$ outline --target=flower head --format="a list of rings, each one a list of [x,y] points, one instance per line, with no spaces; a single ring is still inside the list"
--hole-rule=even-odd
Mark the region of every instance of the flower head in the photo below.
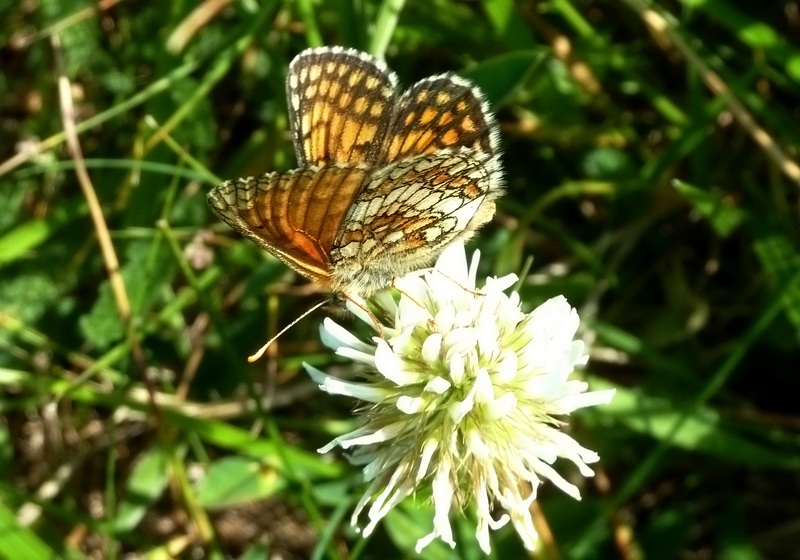
[[[360,410],[361,427],[339,437],[319,451],[326,452],[337,446],[352,451],[349,461],[362,466],[369,488],[354,510],[352,521],[355,526],[362,511],[369,504],[365,537],[390,510],[418,488],[430,487],[434,509],[433,531],[417,543],[418,552],[437,538],[455,547],[449,519],[450,508],[474,507],[477,513],[477,539],[484,552],[490,552],[489,532],[512,522],[527,548],[533,550],[537,537],[529,509],[544,478],[578,500],[580,491],[551,467],[559,456],[573,462],[584,476],[594,475],[588,465],[599,458],[559,429],[565,422],[557,418],[580,408],[609,402],[614,391],[587,392],[587,383],[568,377],[587,360],[583,342],[574,339],[580,322],[577,313],[563,297],[552,298],[528,314],[521,311],[517,292],[505,293],[517,280],[516,275],[487,279],[484,286],[476,290],[477,253],[468,267],[463,244],[455,242],[441,255],[434,268],[396,280],[399,300],[386,290],[373,297],[374,316],[350,301],[347,305],[355,315],[382,333],[366,342],[327,318],[321,327],[322,341],[339,354],[367,366],[359,381],[343,381],[306,365],[309,374],[326,392],[354,397],[366,403]],[[505,513],[495,520],[491,512],[497,508]]]

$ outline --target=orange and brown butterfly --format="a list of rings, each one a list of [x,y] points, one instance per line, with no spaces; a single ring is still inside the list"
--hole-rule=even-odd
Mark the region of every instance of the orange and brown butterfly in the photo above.
[[[402,93],[398,90],[396,76],[383,62],[364,53],[340,47],[325,47],[305,50],[290,63],[286,85],[289,111],[298,168],[290,171],[228,181],[214,188],[207,196],[212,209],[228,225],[328,291],[351,297],[365,297],[390,285],[395,278],[428,265],[453,241],[468,238],[494,215],[494,201],[502,192],[502,175],[495,122],[480,91],[472,83],[451,73],[424,78]]]

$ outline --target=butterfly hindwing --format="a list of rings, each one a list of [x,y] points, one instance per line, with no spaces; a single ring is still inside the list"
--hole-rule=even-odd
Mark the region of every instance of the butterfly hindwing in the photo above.
[[[393,278],[430,264],[446,245],[456,240],[469,238],[478,228],[492,218],[495,208],[494,200],[502,193],[502,175],[498,156],[471,149],[444,150],[401,161],[383,168],[374,174],[354,201],[331,251],[335,283],[346,284],[359,277],[367,290],[378,288],[367,284],[367,280],[387,286]]]
[[[379,156],[389,127],[397,80],[395,75],[380,61],[363,53],[338,47],[305,50],[290,63],[287,81],[287,94],[292,132],[299,166],[321,166],[331,164],[375,164]]]
[[[414,84],[401,96],[394,110],[384,153],[384,162],[389,163],[440,150],[463,147],[486,153],[495,153],[497,149],[497,135],[495,122],[480,91],[468,81],[453,74],[444,74],[427,78]]]

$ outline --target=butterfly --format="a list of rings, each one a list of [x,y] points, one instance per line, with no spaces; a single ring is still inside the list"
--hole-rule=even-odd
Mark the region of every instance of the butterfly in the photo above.
[[[430,264],[450,242],[468,238],[495,215],[495,200],[502,194],[503,180],[495,121],[478,87],[451,73],[428,77],[400,93],[396,75],[381,61],[365,53],[340,47],[324,47],[304,50],[290,62],[286,84],[292,138],[298,162],[298,169],[227,181],[211,190],[207,198],[214,213],[240,234],[247,237],[298,272],[329,291],[351,297],[366,297],[390,285],[394,279]]]

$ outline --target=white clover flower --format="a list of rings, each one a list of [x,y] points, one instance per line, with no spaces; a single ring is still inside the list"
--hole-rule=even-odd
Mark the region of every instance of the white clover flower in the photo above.
[[[325,392],[355,397],[366,403],[360,410],[362,427],[337,438],[319,451],[326,452],[337,446],[353,450],[349,460],[362,466],[369,488],[356,506],[351,522],[356,525],[361,512],[371,501],[363,533],[366,537],[391,509],[416,490],[430,487],[434,507],[433,532],[417,541],[417,553],[437,538],[455,547],[449,519],[450,508],[474,507],[477,513],[476,537],[483,551],[490,553],[489,532],[512,522],[527,549],[532,550],[538,538],[529,509],[544,478],[574,498],[580,499],[579,490],[551,467],[558,457],[570,460],[585,477],[595,474],[587,465],[600,458],[559,429],[565,422],[556,418],[581,408],[610,402],[614,390],[587,392],[587,383],[569,378],[575,368],[587,362],[583,341],[574,340],[580,318],[563,296],[550,299],[528,314],[521,312],[518,293],[504,293],[518,280],[515,275],[487,279],[484,286],[476,290],[477,252],[468,268],[463,244],[455,243],[444,252],[433,269],[407,276],[395,282],[400,294],[397,302],[387,290],[372,298],[382,335],[365,342],[327,318],[321,328],[322,341],[338,354],[368,366],[359,381],[343,381],[306,364],[307,371]],[[376,329],[375,319],[352,303],[347,307],[362,320]],[[494,508],[504,512],[497,520],[491,515]]]

